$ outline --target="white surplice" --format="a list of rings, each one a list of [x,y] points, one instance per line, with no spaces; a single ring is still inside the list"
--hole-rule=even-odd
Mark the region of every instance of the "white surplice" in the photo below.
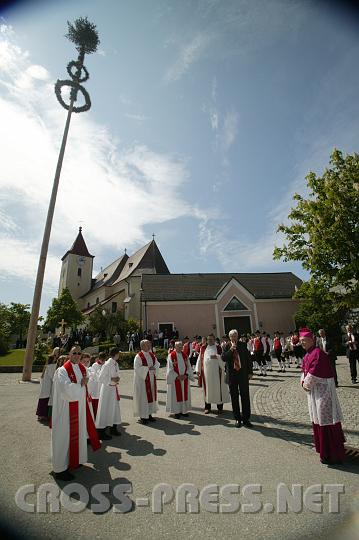
[[[225,370],[224,372],[225,364],[219,354],[218,354],[216,345],[210,346],[208,345],[204,353],[204,358],[203,365],[205,382],[202,386],[204,394],[205,403],[221,404],[231,402],[228,385],[224,382]]]
[[[117,398],[116,388],[117,384],[111,380],[114,377],[120,377],[120,372],[118,364],[116,360],[109,358],[102,367],[98,376],[98,380],[101,385],[100,390],[98,408],[96,418],[96,427],[100,429],[107,428],[105,427],[122,424],[121,423],[120,403]]]
[[[322,426],[332,425],[343,421],[343,416],[339,400],[337,396],[334,378],[321,378],[308,373],[305,377],[303,373],[301,379],[303,386],[308,392],[308,406],[310,418],[313,423]]]
[[[167,385],[167,390],[166,411],[172,414],[187,413],[191,406],[191,392],[190,381],[194,380],[192,369],[188,357],[186,361],[187,365],[188,385],[188,397],[187,401],[178,402],[176,394],[175,381],[178,375],[174,369],[170,354],[167,359],[167,373],[166,377]],[[186,370],[186,365],[182,354],[177,352],[178,370],[180,375],[184,374]],[[180,381],[182,390],[182,395],[184,400],[184,385],[185,381]]]
[[[154,414],[158,409],[158,403],[157,399],[150,403],[148,401],[145,382],[148,372],[149,374],[153,399],[155,395],[154,377],[157,376],[160,365],[157,359],[153,360],[149,352],[142,351],[146,359],[148,366],[143,366],[141,357],[137,354],[134,360],[134,377],[133,398],[134,416],[137,417],[148,419],[149,415]],[[153,367],[157,368],[154,370],[149,370],[149,367]]]
[[[69,402],[78,401],[79,427],[79,464],[87,463],[87,438],[86,415],[86,390],[85,386],[81,386],[82,374],[78,365],[72,364],[73,369],[76,379],[76,384],[71,382],[65,368],[61,367],[57,369],[54,379],[52,415],[52,427],[51,432],[52,452],[53,472],[58,473],[67,470],[69,463]]]
[[[88,387],[88,391],[92,398],[97,399],[99,399],[100,387],[101,385],[99,381],[99,374],[104,364],[99,364],[98,362],[94,362],[94,363],[89,369],[88,367],[89,378]]]
[[[53,363],[48,365],[45,370],[43,376],[40,380],[40,392],[39,399],[49,398],[51,395],[52,385],[53,381],[53,377],[56,370],[56,363]]]

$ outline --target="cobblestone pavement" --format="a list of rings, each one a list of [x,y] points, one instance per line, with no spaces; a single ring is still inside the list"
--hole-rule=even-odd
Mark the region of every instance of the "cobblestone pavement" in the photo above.
[[[274,368],[266,378],[255,375],[252,381],[253,385],[259,386],[253,397],[254,412],[260,417],[266,425],[276,430],[277,434],[290,442],[312,448],[313,444],[312,433],[308,410],[306,393],[302,389],[299,383],[301,372],[298,368],[292,367],[287,369],[286,373],[278,373],[276,361],[273,361]],[[337,391],[344,418],[343,427],[346,438],[346,446],[354,447],[359,450],[359,417],[358,408],[359,384],[353,385],[351,381],[348,360],[344,357],[339,357],[337,363],[337,369],[339,385]]]

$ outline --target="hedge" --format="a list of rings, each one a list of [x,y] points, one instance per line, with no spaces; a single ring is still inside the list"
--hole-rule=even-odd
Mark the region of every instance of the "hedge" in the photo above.
[[[120,353],[119,364],[120,369],[128,369],[133,368],[134,359],[137,353],[136,351],[125,351]],[[166,349],[162,349],[158,348],[155,353],[158,360],[162,367],[166,365],[168,353]],[[104,347],[103,351],[108,351],[108,347]],[[116,345],[110,344],[110,348]]]

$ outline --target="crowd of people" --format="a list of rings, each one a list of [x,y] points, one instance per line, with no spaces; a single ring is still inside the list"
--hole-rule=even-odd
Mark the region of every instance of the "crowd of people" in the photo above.
[[[191,384],[196,378],[203,392],[204,414],[211,414],[212,405],[216,405],[218,415],[222,415],[224,403],[231,403],[236,427],[252,428],[249,383],[255,371],[261,376],[266,376],[268,370],[272,370],[272,359],[277,358],[279,372],[291,365],[296,369],[301,369],[301,385],[308,394],[309,413],[312,423],[315,446],[323,463],[340,463],[344,458],[344,437],[341,425],[342,415],[336,392],[337,381],[335,367],[335,357],[331,355],[330,342],[326,337],[324,330],[320,330],[317,338],[309,329],[305,328],[284,338],[278,331],[274,333],[273,340],[268,334],[258,331],[251,336],[239,336],[237,330],[232,330],[220,340],[210,333],[207,337],[169,341],[166,378],[167,390],[166,411],[177,419],[188,417],[191,409]],[[101,353],[92,356],[82,352],[80,345],[75,344],[67,355],[62,355],[59,347],[54,348],[42,373],[40,394],[36,413],[39,421],[49,423],[52,429],[52,449],[53,471],[58,479],[69,480],[73,478],[72,471],[87,460],[87,444],[91,444],[94,450],[101,448],[101,442],[122,434],[120,429],[121,421],[119,384],[120,378],[120,351],[118,347],[112,348],[109,353]],[[147,338],[140,341],[140,349],[134,359],[133,413],[145,425],[157,420],[153,415],[158,411],[157,388],[158,371],[160,367],[153,342]],[[352,375],[358,359],[359,341],[350,324],[347,328],[346,343]]]

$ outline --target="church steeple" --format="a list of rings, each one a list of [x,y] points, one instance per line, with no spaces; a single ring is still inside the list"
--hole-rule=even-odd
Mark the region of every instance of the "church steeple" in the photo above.
[[[84,239],[82,233],[82,228],[80,225],[79,230],[79,232],[72,246],[65,254],[62,258],[61,260],[63,261],[67,255],[71,253],[72,254],[81,256],[94,258],[94,256],[90,254],[87,247]]]
[[[93,262],[94,256],[90,254],[82,234],[82,227],[80,227],[78,234],[72,246],[65,254],[62,258],[62,266],[59,287],[59,295],[65,287],[70,290],[72,297],[76,300],[89,291],[91,287],[92,279]]]

